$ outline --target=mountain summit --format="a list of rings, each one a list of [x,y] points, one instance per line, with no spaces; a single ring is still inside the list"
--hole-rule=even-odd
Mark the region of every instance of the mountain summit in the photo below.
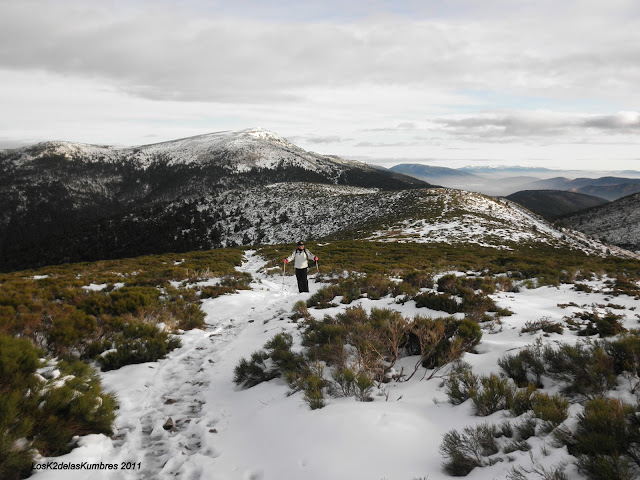
[[[0,151],[0,249],[0,270],[67,261],[102,258],[115,245],[104,245],[99,252],[90,253],[98,237],[99,225],[127,218],[147,219],[167,210],[168,206],[197,201],[206,196],[216,196],[228,191],[265,187],[272,184],[296,182],[396,190],[430,187],[428,183],[400,174],[372,167],[364,163],[306,151],[274,133],[259,127],[235,132],[219,132],[154,144],[123,148],[57,141],[40,143],[29,147]],[[183,216],[184,212],[164,226],[158,226],[162,231],[186,230],[194,219]],[[121,255],[160,252],[167,248],[176,249],[178,245],[158,244],[148,250],[119,249]],[[76,252],[56,255],[51,247],[56,244],[79,246]],[[215,240],[189,246],[193,248],[217,246],[225,236],[224,232],[214,234]],[[117,231],[108,233],[118,236],[118,244],[127,240],[127,234]],[[230,212],[218,211],[219,218],[228,216]],[[132,238],[137,239],[146,232],[138,232]]]

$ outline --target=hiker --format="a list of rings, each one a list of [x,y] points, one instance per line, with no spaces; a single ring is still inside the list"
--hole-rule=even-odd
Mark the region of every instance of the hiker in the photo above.
[[[301,293],[305,292],[309,292],[307,275],[308,265],[308,260],[318,261],[318,257],[313,255],[311,252],[305,249],[304,242],[298,241],[296,250],[294,250],[290,256],[284,259],[285,265],[293,260],[295,269],[299,292]]]

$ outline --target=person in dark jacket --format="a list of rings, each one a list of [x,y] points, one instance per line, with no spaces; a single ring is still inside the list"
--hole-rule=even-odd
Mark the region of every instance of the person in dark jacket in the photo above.
[[[318,257],[313,255],[311,252],[305,249],[304,242],[299,241],[296,248],[289,257],[284,259],[284,263],[286,264],[293,261],[297,279],[298,287],[300,293],[309,292],[307,275],[308,267],[308,261],[311,260],[318,261]]]

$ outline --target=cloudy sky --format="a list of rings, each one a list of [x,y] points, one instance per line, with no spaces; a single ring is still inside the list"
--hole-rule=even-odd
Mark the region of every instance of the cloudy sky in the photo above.
[[[640,4],[635,0],[334,0],[312,1],[286,0],[0,0],[0,148],[56,139],[102,144],[139,145],[223,130],[237,130],[257,126],[272,130],[306,149],[390,166],[407,160],[445,166],[514,164],[555,168],[640,169]]]

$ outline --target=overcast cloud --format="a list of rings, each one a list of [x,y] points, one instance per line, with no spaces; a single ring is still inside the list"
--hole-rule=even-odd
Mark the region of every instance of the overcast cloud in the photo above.
[[[613,160],[635,165],[640,129],[640,7],[632,0],[534,1],[451,1],[447,2],[383,1],[304,2],[282,1],[108,1],[7,0],[0,2],[0,105],[4,114],[0,124],[0,141],[7,143],[55,138],[96,143],[136,144],[217,130],[238,129],[259,125],[298,140],[301,147],[322,146],[324,153],[352,155],[365,149],[368,157],[448,158],[462,160],[485,158],[497,161],[557,161],[552,145],[574,145],[573,153],[562,161],[595,159],[594,150],[583,147],[587,143],[606,145]],[[495,144],[510,144],[507,154]],[[537,143],[542,151],[532,153]]]

